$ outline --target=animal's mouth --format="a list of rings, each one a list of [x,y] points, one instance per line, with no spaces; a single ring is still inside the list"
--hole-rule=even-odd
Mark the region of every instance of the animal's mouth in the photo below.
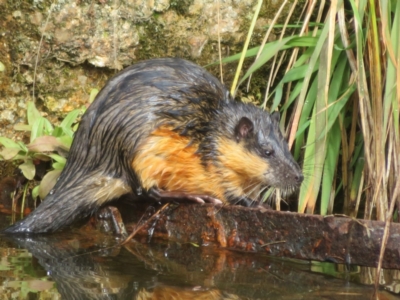
[[[295,174],[293,173],[287,173],[282,176],[276,175],[275,176],[272,172],[266,171],[263,174],[264,180],[266,184],[277,188],[285,188],[300,187],[303,181],[304,181],[304,177],[302,173]]]

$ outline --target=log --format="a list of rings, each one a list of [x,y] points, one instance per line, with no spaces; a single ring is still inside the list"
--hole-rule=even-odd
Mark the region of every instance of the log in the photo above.
[[[269,210],[261,208],[248,208],[237,206],[230,206],[218,207],[210,205],[171,205],[167,212],[162,213],[156,222],[149,222],[137,234],[148,237],[151,231],[153,237],[171,240],[183,243],[193,243],[201,245],[212,245],[222,248],[250,252],[259,252],[274,256],[348,264],[376,267],[378,260],[385,223],[378,221],[359,220],[345,217],[312,215]],[[400,225],[392,222],[382,267],[392,269],[400,269]],[[146,214],[145,208],[121,209],[128,232],[136,228],[138,219]]]

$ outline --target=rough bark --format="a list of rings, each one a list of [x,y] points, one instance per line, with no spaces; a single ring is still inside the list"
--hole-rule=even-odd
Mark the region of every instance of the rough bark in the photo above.
[[[154,229],[154,237],[169,239],[185,243],[189,242],[201,245],[214,244],[223,248],[254,252],[262,252],[275,256],[369,266],[375,267],[377,264],[384,227],[384,222],[361,220],[337,216],[320,216],[276,211],[254,208],[247,208],[235,206],[217,207],[209,205],[181,205],[162,214],[156,223],[152,222],[144,227],[138,234],[149,235],[149,229]],[[400,268],[400,224],[392,223],[390,231],[390,237],[385,251],[383,268]],[[136,227],[136,221],[126,222],[128,231]],[[123,213],[133,218],[135,212],[127,210]],[[141,216],[143,212],[136,209],[137,217]]]

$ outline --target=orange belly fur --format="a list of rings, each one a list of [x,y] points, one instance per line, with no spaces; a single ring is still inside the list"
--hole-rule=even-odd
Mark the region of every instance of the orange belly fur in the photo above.
[[[198,144],[190,144],[190,138],[182,136],[167,127],[161,127],[154,130],[138,150],[132,163],[133,168],[141,181],[143,188],[148,189],[155,187],[167,191],[176,191],[185,192],[191,194],[204,194],[226,201],[225,196],[215,172],[211,172],[215,167],[211,165],[206,166],[202,165],[200,155],[196,152],[198,148]]]
[[[167,127],[160,127],[153,131],[150,135],[138,149],[132,162],[132,166],[141,182],[143,188],[148,189],[155,187],[167,191],[177,191],[192,194],[205,194],[219,199],[223,202],[227,202],[226,196],[239,197],[246,196],[253,199],[257,199],[263,187],[263,176],[268,168],[267,162],[257,155],[245,149],[241,143],[223,137],[218,141],[220,157],[204,166],[201,162],[201,156],[197,153],[198,145],[191,142],[191,138],[182,136]]]

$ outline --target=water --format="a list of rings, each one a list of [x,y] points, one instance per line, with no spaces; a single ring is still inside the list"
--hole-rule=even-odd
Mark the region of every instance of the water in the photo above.
[[[167,243],[153,240],[150,244],[145,240],[134,240],[123,246],[119,246],[120,240],[112,236],[90,231],[79,231],[32,237],[12,237],[0,236],[0,299],[234,299],[369,299],[373,293],[373,287],[352,282],[357,276],[354,271],[338,272],[344,267],[326,263],[313,263],[278,259],[252,253],[241,253],[190,244]],[[381,290],[378,295],[380,299],[396,299],[395,295]],[[5,218],[0,215],[0,224],[4,224]],[[320,272],[325,269],[324,274],[318,273],[312,270]],[[344,277],[340,279],[333,276]]]

